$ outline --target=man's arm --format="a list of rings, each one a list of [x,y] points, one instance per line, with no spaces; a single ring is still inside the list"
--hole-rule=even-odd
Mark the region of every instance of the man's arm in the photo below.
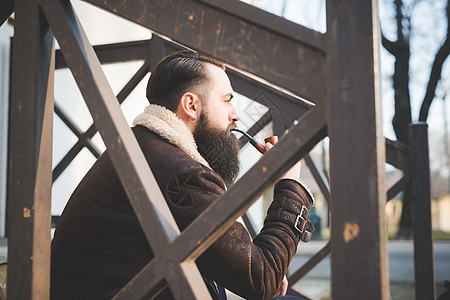
[[[269,209],[263,228],[258,236],[252,241],[248,233],[240,223],[236,222],[201,256],[197,262],[201,271],[209,278],[216,281],[228,289],[248,299],[271,299],[277,294],[289,264],[296,252],[301,233],[295,226],[297,217],[301,212],[303,205],[309,210],[312,205],[312,199],[308,192],[297,181],[285,179],[275,185],[274,200]],[[176,185],[176,193],[173,193],[174,188],[168,188],[165,195],[174,216],[182,230],[186,227],[209,205],[225,192],[225,186],[219,175],[207,168],[201,168],[176,176],[168,185]]]

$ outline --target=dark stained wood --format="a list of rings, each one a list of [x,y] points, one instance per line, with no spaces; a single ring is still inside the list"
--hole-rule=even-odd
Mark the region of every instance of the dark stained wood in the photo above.
[[[84,147],[88,147],[84,140],[79,139],[73,147],[68,151],[60,162],[56,166],[53,170],[53,183],[59,177],[78,154]],[[127,83],[123,88],[117,95],[117,99],[121,104],[142,80],[148,72],[148,63],[144,63],[140,68]],[[93,123],[83,134],[83,136],[86,140],[90,140],[98,131]]]
[[[322,35],[307,29],[301,26],[255,8],[236,0],[220,1],[215,1],[207,4],[202,1],[194,0],[152,1],[138,0],[123,6],[123,0],[88,0],[88,2],[137,23],[190,48],[198,50],[209,56],[217,58],[224,62],[259,76],[300,96],[317,104],[323,100],[325,91],[324,84],[324,57],[320,49]],[[297,32],[292,36],[287,36],[279,30],[267,28],[267,24],[283,23],[279,27],[290,26],[289,32]],[[246,11],[245,15],[236,15],[237,8]],[[264,19],[264,24],[256,21],[260,16]],[[233,14],[226,9],[234,7]]]
[[[409,177],[411,165],[411,147],[402,143],[398,141],[392,141],[386,138],[385,140],[386,148],[386,163],[390,164],[398,169],[402,170]]]
[[[14,11],[14,0],[3,0],[2,3],[2,5],[0,7],[0,25],[2,25]]]
[[[55,102],[54,111],[55,113],[61,120],[75,135],[84,146],[85,147],[97,158],[101,155],[101,152],[97,147],[92,141],[92,140],[84,135],[84,134],[74,121],[73,122],[67,113],[65,113]]]
[[[51,238],[50,234],[51,222],[51,198],[52,182],[51,178],[52,168],[53,126],[54,90],[54,79],[55,61],[54,50],[55,44],[52,36],[51,55],[48,73],[48,81],[46,91],[46,96],[38,161],[38,167],[36,177],[35,198],[34,209],[35,213],[34,218],[33,251],[32,295],[33,299],[48,299],[50,286],[50,257],[51,251],[50,244]],[[46,34],[53,36],[50,32]]]
[[[328,181],[325,177],[323,173],[318,169],[315,162],[311,156],[310,154],[307,154],[304,159],[309,169],[320,189],[324,197],[329,204],[330,200],[330,194]]]
[[[149,58],[151,42],[153,40],[146,40],[142,41],[137,41],[117,43],[104,45],[98,45],[93,47],[101,63],[104,64],[114,63],[127,61],[146,60]],[[57,51],[56,56],[56,69],[67,68],[67,64],[61,51]]]
[[[110,153],[114,166],[120,170],[119,175],[132,202],[143,209],[136,210],[139,221],[149,226],[143,226],[145,234],[150,237],[151,225],[161,225],[160,221],[165,224],[164,231],[169,239],[175,237],[179,231],[163,197],[159,190],[158,186],[132,133],[126,122],[117,100],[111,89],[103,72],[100,64],[80,25],[70,4],[50,1],[42,1],[42,7],[57,38],[63,52],[71,53],[69,60],[66,55],[66,59],[94,120]],[[157,210],[159,214],[160,222],[149,223],[149,218],[143,217],[147,214],[153,217]],[[150,203],[156,207],[147,206],[134,199],[139,197],[151,199]]]
[[[167,267],[163,276],[167,281],[172,292],[177,295],[177,299],[181,299],[180,294],[185,299],[209,299],[209,293],[195,264],[184,264],[170,258],[166,254],[169,243],[180,233],[153,175],[131,130],[128,126],[118,102],[111,89],[102,70],[100,63],[81,26],[70,3],[48,0],[41,0],[40,4],[59,43],[65,57],[100,133],[107,147],[113,163],[134,210],[156,258],[163,260]],[[146,286],[146,291],[159,290],[154,286]],[[159,287],[159,282],[152,282]]]
[[[280,91],[273,87],[254,80],[254,79],[232,68],[227,69],[230,80],[235,91],[269,108],[269,117],[277,120],[274,124],[274,131],[281,136],[288,128],[292,126],[292,120],[296,120],[300,117],[314,105],[301,99]],[[123,61],[138,60],[145,60],[146,62],[136,73],[117,96],[119,103],[122,103],[129,94],[140,82],[150,69],[154,68],[161,59],[170,53],[181,50],[185,48],[172,42],[160,38],[156,35],[153,35],[152,39],[148,40],[119,43],[106,45],[94,46],[94,49],[101,63],[111,63]],[[82,149],[86,147],[92,152],[94,156],[98,157],[98,153],[89,141],[96,134],[95,124],[93,124],[67,153],[54,169],[53,174],[53,182],[57,179]],[[67,68],[67,64],[61,51],[57,49],[56,54],[56,69]],[[79,136],[81,134],[77,130],[73,130],[75,135]],[[67,123],[63,120],[69,126],[72,122],[66,117]],[[55,106],[55,112],[60,116],[60,112]],[[263,118],[264,125],[268,124],[266,118]],[[258,120],[255,125],[259,124]]]
[[[391,186],[387,192],[387,201],[391,200],[394,197],[399,193],[404,190],[407,184],[410,183],[410,175],[408,174],[409,175],[405,175],[392,186]]]
[[[8,166],[8,276],[7,299],[48,299],[50,282],[50,228],[52,141],[54,49],[53,36],[44,17],[33,0],[17,0],[15,4],[15,31],[12,61],[12,86],[9,117]]]
[[[245,20],[266,28],[271,31],[275,32],[279,35],[286,36],[306,45],[322,52],[325,52],[324,40],[322,34],[316,31],[310,29],[281,17],[257,8],[244,2],[234,1],[212,0],[199,0],[199,1],[215,7],[216,8],[225,11]]]
[[[424,122],[418,122],[409,126],[409,140],[411,145],[412,159],[412,176],[411,180],[412,192],[413,233],[414,241],[415,290],[415,299],[436,299],[436,288],[434,268],[434,258],[432,233],[431,210],[430,179],[430,172],[428,144],[428,125]]]
[[[411,147],[398,141],[393,141],[386,138],[385,140],[386,150],[386,163],[390,164],[398,169],[403,170],[403,176],[395,184],[391,186],[387,192],[387,201],[391,200],[394,197],[400,192],[404,190],[406,186],[411,180],[411,168],[412,156]]]
[[[210,245],[275,181],[329,132],[330,138],[332,227],[330,243],[290,277],[292,285],[332,250],[333,299],[358,299],[362,294],[367,299],[389,299],[389,289],[384,212],[385,194],[383,167],[386,155],[387,162],[404,171],[406,175],[388,191],[388,198],[411,179],[416,193],[414,214],[416,267],[416,299],[433,299],[435,295],[429,195],[429,171],[425,128],[422,123],[411,129],[411,137],[418,141],[411,147],[382,139],[379,116],[378,21],[376,1],[327,1],[328,32],[325,36],[236,0],[196,0],[148,1],[96,0],[87,1],[140,24],[202,53],[219,59],[232,66],[227,70],[235,90],[270,109],[256,125],[273,120],[275,134],[281,135],[300,117],[299,124],[291,128],[288,134],[225,194],[212,205],[181,234],[143,157],[101,69],[100,64],[128,60],[144,60],[145,64],[118,96],[120,103],[162,57],[182,47],[156,36],[150,40],[97,46],[98,59],[68,1],[46,0],[16,0],[16,31],[13,67],[9,150],[8,193],[10,225],[8,299],[48,298],[50,205],[51,125],[52,98],[51,35],[46,22],[37,5],[41,6],[46,15],[95,121],[95,125],[83,134],[89,140],[99,128],[120,177],[156,257],[117,295],[117,299],[150,298],[165,288],[170,288],[176,299],[204,299],[209,297],[194,261]],[[327,183],[307,155],[306,161],[326,198],[330,197]],[[80,140],[69,153],[74,156],[86,145]],[[64,58],[57,54],[57,69],[67,66]],[[9,6],[2,6],[1,19],[11,10]],[[316,108],[296,96],[301,96],[316,103]],[[279,91],[276,86],[294,92],[295,96]],[[241,71],[253,73],[261,79],[249,76]],[[31,119],[35,130],[27,131]],[[66,165],[73,159],[68,158],[63,160]],[[23,53],[34,53],[23,58]],[[411,155],[414,163],[410,170]],[[270,81],[271,87],[262,79]]]
[[[327,1],[327,52],[328,120],[330,144],[331,233],[332,299],[359,299],[363,294],[365,299],[390,299],[386,222],[384,208],[386,201],[386,194],[384,178],[385,144],[381,128],[381,101],[379,59],[379,18],[376,0],[368,1],[351,0],[347,1]]]
[[[296,282],[300,280],[302,278],[318,264],[331,253],[331,245],[330,240],[322,249],[313,256],[303,265],[295,271],[295,272],[288,276],[288,280],[291,284],[292,285]]]

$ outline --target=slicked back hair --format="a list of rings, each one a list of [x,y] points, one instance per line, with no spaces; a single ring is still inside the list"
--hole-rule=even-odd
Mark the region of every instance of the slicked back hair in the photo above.
[[[202,99],[208,96],[209,90],[207,86],[210,80],[204,64],[209,63],[215,65],[225,70],[224,65],[214,59],[200,55],[196,52],[188,50],[177,52],[166,57],[158,63],[151,74],[147,87],[146,93],[148,101],[152,104],[157,104],[165,107],[174,112],[177,110],[180,99],[183,94],[189,92],[195,93]]]

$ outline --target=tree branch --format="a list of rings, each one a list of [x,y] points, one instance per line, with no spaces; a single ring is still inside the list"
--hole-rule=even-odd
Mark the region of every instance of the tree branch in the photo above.
[[[397,48],[395,44],[395,43],[386,38],[384,34],[382,32],[382,45],[389,53],[395,57],[396,56],[398,51],[397,52]]]
[[[403,6],[403,1],[401,0],[394,0],[394,2],[396,7],[396,11],[397,31],[397,41],[402,41],[404,40],[403,29],[403,20],[404,18],[402,10]]]
[[[429,109],[433,100],[435,97],[435,91],[438,83],[441,77],[442,66],[447,58],[450,54],[450,0],[448,0],[447,3],[447,36],[445,41],[440,48],[436,55],[433,63],[427,88],[425,96],[421,106],[419,117],[419,121],[426,121],[429,113]]]

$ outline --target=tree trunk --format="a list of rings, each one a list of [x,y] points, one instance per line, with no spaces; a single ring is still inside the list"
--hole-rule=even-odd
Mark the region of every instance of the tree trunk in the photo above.
[[[386,50],[392,54],[396,58],[394,67],[393,82],[395,106],[395,113],[392,122],[395,133],[398,141],[409,145],[409,135],[408,128],[412,120],[411,111],[409,85],[409,62],[410,56],[409,31],[405,37],[404,30],[403,0],[393,0],[396,8],[397,40],[393,42],[382,36],[382,44]],[[402,214],[397,235],[397,237],[407,238],[412,235],[411,187],[407,187],[403,194],[403,199]]]
[[[397,46],[395,68],[395,72],[393,78],[393,83],[395,94],[395,114],[392,122],[396,136],[398,141],[409,144],[409,135],[408,131],[409,125],[412,121],[411,110],[409,86],[409,67],[410,49],[408,41],[397,42]],[[402,214],[397,235],[398,238],[410,238],[412,234],[411,187],[409,185],[404,189],[403,198]]]
[[[399,226],[396,237],[399,238],[403,238],[407,239],[412,237],[412,199],[412,195],[411,184],[408,184],[403,191],[402,212],[400,220]]]
[[[396,9],[397,37],[397,41],[389,41],[383,35],[382,40],[383,47],[392,54],[396,58],[393,79],[393,86],[395,93],[395,114],[392,122],[396,136],[398,141],[409,144],[409,135],[408,131],[409,125],[412,121],[409,87],[409,63],[410,53],[409,38],[411,31],[410,15],[404,15],[404,6],[402,0],[393,0]],[[431,103],[435,96],[435,91],[441,76],[442,65],[450,54],[450,24],[448,21],[450,17],[450,0],[447,0],[447,6],[446,10],[447,18],[447,38],[437,53],[431,71],[426,93],[421,107],[419,121],[426,121]],[[410,238],[412,234],[411,186],[409,185],[404,189],[402,212],[397,237],[402,238]],[[406,26],[408,30],[404,32]]]
[[[393,85],[395,93],[395,114],[392,122],[396,136],[398,141],[409,144],[408,129],[412,120],[411,111],[409,85],[409,65],[410,51],[409,44],[406,40],[402,42],[397,42],[397,49],[396,54],[395,69],[393,77]]]

